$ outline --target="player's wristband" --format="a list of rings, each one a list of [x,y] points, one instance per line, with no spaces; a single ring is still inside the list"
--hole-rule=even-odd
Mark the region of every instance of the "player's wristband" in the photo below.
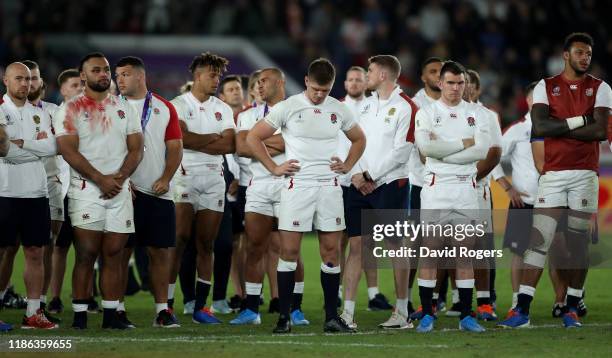
[[[587,123],[587,119],[583,116],[574,116],[576,117],[571,117],[566,119],[566,121],[570,130],[572,130],[585,126]]]

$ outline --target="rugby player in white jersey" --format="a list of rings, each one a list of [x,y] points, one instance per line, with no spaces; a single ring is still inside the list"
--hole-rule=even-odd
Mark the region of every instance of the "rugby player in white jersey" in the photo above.
[[[60,155],[56,157],[60,172],[58,176],[61,181],[63,217],[63,223],[61,227],[57,238],[54,243],[52,258],[52,270],[49,288],[50,286],[51,299],[48,305],[48,311],[52,313],[62,313],[64,308],[61,298],[61,294],[66,266],[67,253],[73,241],[73,231],[68,212],[67,200],[66,195],[70,181],[70,167]],[[68,69],[61,72],[58,77],[58,86],[64,102],[68,101],[72,98],[82,93],[84,87],[77,69]],[[88,312],[97,312],[98,304],[92,296],[88,308]]]
[[[40,304],[40,299],[44,283],[43,247],[49,245],[50,221],[46,175],[42,158],[55,156],[57,151],[49,117],[40,109],[27,101],[31,85],[31,73],[26,65],[18,62],[8,65],[3,80],[7,93],[3,96],[0,104],[3,114],[2,122],[10,143],[9,151],[0,162],[0,226],[3,230],[0,240],[0,247],[23,245],[25,259],[24,279],[28,298],[26,313],[23,318],[22,328],[46,329],[57,328],[56,324],[47,319]]]
[[[184,246],[191,237],[192,223],[195,218],[195,237],[197,252],[197,276],[193,322],[205,324],[220,322],[205,305],[211,286],[213,262],[213,244],[218,233],[224,210],[225,198],[225,183],[222,169],[223,155],[235,152],[235,126],[231,108],[215,96],[220,80],[229,62],[224,58],[207,52],[196,56],[189,67],[194,81],[191,91],[177,97],[172,102],[177,110],[183,135],[184,150],[182,163],[173,179],[177,226],[177,245],[173,271],[170,279],[171,287],[175,283]]]
[[[510,309],[516,307],[522,265],[523,255],[529,244],[529,239],[532,223],[532,211],[535,198],[537,194],[538,182],[540,176],[534,162],[531,141],[531,130],[532,124],[530,114],[528,111],[523,117],[507,126],[502,133],[502,162],[508,162],[513,173],[511,181],[500,163],[492,172],[493,177],[506,193],[510,201],[505,233],[503,247],[509,249],[512,254],[511,269],[512,303]],[[526,101],[530,111],[533,103],[533,89],[537,83],[533,82],[526,89]]]
[[[310,232],[313,228],[318,231],[321,260],[321,282],[324,294],[325,317],[324,332],[353,332],[338,315],[337,310],[338,291],[340,282],[339,248],[342,231],[345,227],[342,194],[338,181],[338,174],[344,174],[350,171],[365,149],[365,136],[353,119],[350,110],[340,102],[328,95],[334,83],[335,69],[329,61],[321,58],[313,61],[309,66],[305,80],[306,90],[277,104],[263,121],[259,121],[248,134],[247,142],[255,158],[259,161],[275,176],[287,176],[281,194],[279,225],[281,237],[281,252],[278,265],[278,278],[280,313],[274,333],[287,333],[291,331],[290,318],[290,303],[295,281],[295,274],[303,233]],[[263,141],[273,136],[279,128],[285,143],[286,161],[280,165],[273,161]],[[337,157],[338,133],[341,129],[353,143],[345,162]]]
[[[229,307],[225,297],[214,297],[211,309],[214,313],[229,313],[233,310],[239,310],[242,302],[245,298],[245,292],[244,268],[246,257],[246,244],[244,240],[244,210],[247,186],[251,177],[251,173],[249,168],[250,158],[241,157],[235,153],[225,155],[227,161],[230,166],[234,161],[238,170],[228,188],[227,194],[231,199],[230,204],[232,224],[232,247],[231,258],[227,257],[231,262],[230,278],[234,287],[235,295],[230,298]],[[239,114],[247,109],[244,104],[244,96],[241,77],[237,75],[229,75],[222,79],[219,86],[219,98],[232,108],[235,123],[237,124]]]
[[[155,310],[157,315],[153,323],[153,327],[179,327],[178,321],[167,306],[167,297],[170,273],[170,248],[175,246],[176,225],[175,220],[175,207],[170,189],[170,182],[181,161],[182,155],[182,137],[177,114],[173,105],[162,97],[147,89],[145,66],[140,58],[128,56],[120,59],[116,65],[115,72],[118,88],[121,94],[134,108],[140,119],[144,137],[144,151],[142,160],[130,178],[134,196],[135,243],[147,247],[152,290],[155,301]],[[127,287],[128,263],[133,251],[133,246],[125,248],[122,265],[123,287]],[[128,324],[122,299],[117,313]]]
[[[486,158],[477,163],[477,189],[479,190],[480,212],[487,225],[486,237],[476,240],[476,250],[490,250],[494,249],[492,209],[492,199],[490,187],[490,182],[492,177],[491,172],[499,163],[502,151],[501,144],[502,135],[500,125],[499,117],[497,113],[485,107],[479,100],[481,92],[480,77],[475,70],[467,69],[467,84],[464,96],[465,100],[479,105],[489,116],[489,124],[490,146]],[[494,291],[495,269],[495,259],[486,257],[482,259],[474,261],[475,285],[476,289],[477,305],[476,315],[479,320],[491,321],[497,319],[493,304],[495,298],[490,294]]]
[[[40,298],[41,302],[41,308],[49,320],[54,323],[59,324],[61,320],[50,315],[47,311],[47,292],[49,287],[52,271],[52,257],[54,246],[60,231],[64,218],[64,214],[62,190],[62,183],[59,176],[60,172],[58,156],[43,157],[47,178],[47,185],[49,201],[51,224],[51,240],[50,244],[44,247],[44,264],[45,270],[43,290]],[[39,65],[35,62],[30,60],[21,61],[30,69],[31,75],[31,85],[27,100],[33,105],[44,111],[51,124],[52,116],[58,107],[56,104],[44,101],[42,99],[44,95],[44,82],[41,76]]]
[[[117,316],[118,301],[123,296],[121,261],[121,255],[129,234],[134,232],[133,205],[129,179],[141,160],[143,152],[143,136],[137,113],[127,101],[109,93],[111,73],[107,59],[100,53],[90,53],[81,60],[79,67],[81,78],[85,83],[85,93],[65,102],[56,113],[53,120],[60,152],[71,167],[71,181],[68,194],[70,219],[74,228],[76,256],[72,279],[73,291],[74,328],[83,329],[87,328],[87,310],[91,292],[89,288],[95,261],[98,256],[102,256],[101,281],[102,305],[104,312],[102,328],[124,329],[128,328]]]
[[[424,184],[421,195],[421,220],[429,224],[444,225],[465,225],[478,219],[477,212],[479,207],[478,194],[476,188],[477,162],[485,158],[490,146],[488,115],[479,106],[462,100],[466,82],[465,69],[458,63],[448,60],[441,68],[439,86],[441,90],[441,99],[428,106],[419,110],[416,117],[416,140],[419,151],[426,158]],[[456,284],[458,288],[462,309],[459,326],[462,331],[481,332],[485,330],[471,316],[472,296],[474,285],[474,276],[471,258],[458,254],[454,261],[456,265]],[[419,293],[424,314],[416,330],[423,333],[433,331],[434,319],[432,304],[433,291],[436,285],[438,257],[420,257],[419,280]],[[434,233],[423,235],[422,244],[425,248],[443,249],[447,246],[453,246],[459,253],[461,248],[473,249],[477,237],[439,237]]]
[[[363,155],[351,172],[351,185],[347,197],[347,228],[350,248],[345,271],[345,284],[346,294],[342,317],[350,327],[357,327],[353,320],[356,294],[362,268],[362,235],[368,235],[368,232],[362,232],[362,210],[375,209],[388,209],[407,210],[409,197],[408,174],[408,161],[414,145],[414,117],[418,108],[401,89],[397,83],[401,70],[401,66],[396,56],[386,55],[377,55],[368,59],[367,87],[373,94],[363,102],[359,115],[359,122],[364,131],[368,143]],[[397,302],[394,311],[389,319],[380,325],[381,328],[394,329],[403,329],[411,327],[408,317],[407,306],[407,295],[409,268],[398,261],[392,259]],[[390,241],[384,244],[396,246]]]
[[[426,107],[440,98],[441,94],[440,88],[438,87],[441,67],[443,63],[442,59],[435,57],[430,57],[425,60],[421,67],[421,79],[423,86],[415,95],[412,99],[415,104],[420,108]],[[411,218],[418,222],[418,212],[421,207],[421,192],[423,184],[424,166],[418,150],[412,150],[409,162],[409,174],[410,194],[409,205]],[[411,292],[416,278],[418,259],[416,257],[414,266],[410,270],[408,292],[408,312],[412,320],[422,318],[422,306],[415,310],[412,304]],[[439,296],[439,289],[442,280],[446,274],[445,270],[439,270],[437,286],[434,292],[433,297],[434,313],[436,312],[437,306],[436,302]]]

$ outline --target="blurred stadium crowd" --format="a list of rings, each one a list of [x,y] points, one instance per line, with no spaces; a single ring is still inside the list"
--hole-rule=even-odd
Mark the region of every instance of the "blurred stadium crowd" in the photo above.
[[[571,31],[586,31],[592,34],[595,40],[592,74],[605,79],[612,70],[612,40],[608,36],[612,23],[607,18],[607,2],[594,0],[553,1],[497,0],[442,0],[420,1],[368,0],[345,1],[341,0],[185,0],[181,1],[159,0],[52,0],[3,0],[0,6],[0,64],[34,57],[42,66],[42,72],[54,79],[61,69],[75,65],[46,45],[44,36],[63,33],[82,34],[89,33],[172,34],[242,36],[252,40],[298,81],[311,59],[323,56],[330,58],[342,75],[351,65],[364,65],[369,56],[379,53],[393,53],[400,59],[402,66],[401,84],[410,95],[420,87],[420,62],[430,56],[453,59],[480,71],[483,87],[483,102],[500,112],[506,122],[517,118],[528,110],[521,89],[528,83],[545,75],[557,74],[563,67],[560,45],[564,36]],[[50,81],[47,96],[52,97],[55,84]],[[335,95],[341,95],[341,86],[337,86]]]

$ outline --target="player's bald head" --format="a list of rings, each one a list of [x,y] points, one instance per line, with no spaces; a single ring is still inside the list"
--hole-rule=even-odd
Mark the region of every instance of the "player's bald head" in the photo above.
[[[18,73],[28,73],[29,75],[30,71],[29,68],[24,64],[20,62],[13,62],[6,68],[4,77],[8,77],[13,76]]]

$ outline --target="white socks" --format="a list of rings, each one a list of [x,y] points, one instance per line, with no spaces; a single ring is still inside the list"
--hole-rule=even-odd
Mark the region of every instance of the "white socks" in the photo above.
[[[379,294],[379,290],[378,287],[368,287],[368,294],[369,300],[370,300],[374,299],[377,294]]]

